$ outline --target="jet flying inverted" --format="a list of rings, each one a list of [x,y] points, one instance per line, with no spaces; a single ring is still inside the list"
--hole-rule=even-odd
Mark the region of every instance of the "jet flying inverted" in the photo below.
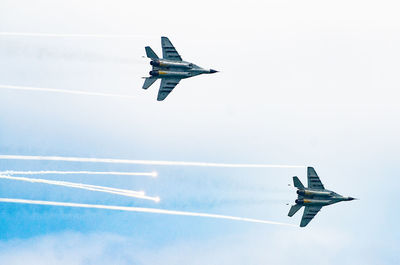
[[[215,73],[218,71],[211,69],[204,69],[190,62],[183,61],[181,57],[173,45],[167,37],[161,37],[161,41],[163,56],[163,58],[159,58],[153,50],[148,46],[145,47],[147,57],[151,59],[150,65],[152,65],[152,69],[149,73],[151,77],[147,77],[143,85],[143,89],[149,88],[157,79],[161,79],[161,83],[157,99],[159,101],[164,100],[180,81],[179,80],[203,74]]]
[[[293,178],[294,186],[298,189],[297,191],[298,197],[295,201],[296,204],[292,206],[289,211],[288,216],[291,217],[303,206],[305,206],[303,216],[301,220],[300,227],[305,227],[314,217],[318,213],[322,207],[343,201],[350,201],[355,199],[351,197],[345,197],[338,194],[332,191],[325,189],[322,183],[313,167],[307,167],[308,188],[304,187],[300,180],[295,175]]]

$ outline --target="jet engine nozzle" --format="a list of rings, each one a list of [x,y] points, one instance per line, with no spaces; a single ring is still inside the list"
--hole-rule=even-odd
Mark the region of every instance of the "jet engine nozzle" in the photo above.
[[[305,190],[297,190],[296,194],[297,193],[299,195],[304,196],[305,194]]]
[[[160,67],[160,62],[158,61],[150,61],[150,65],[158,67],[159,65]]]
[[[304,203],[304,199],[296,199],[295,202],[297,204],[303,204]]]
[[[153,70],[148,73],[152,76],[157,76],[160,74],[158,73],[160,72],[156,71]]]

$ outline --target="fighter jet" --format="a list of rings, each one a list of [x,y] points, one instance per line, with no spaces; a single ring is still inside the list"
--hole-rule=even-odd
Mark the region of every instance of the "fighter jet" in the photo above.
[[[304,187],[300,180],[299,180],[297,176],[293,177],[294,186],[298,189],[297,191],[298,197],[295,201],[296,204],[292,206],[289,211],[288,216],[291,217],[304,205],[305,207],[302,219],[299,227],[305,227],[313,218],[320,210],[322,207],[333,204],[343,201],[350,201],[356,198],[342,196],[332,191],[325,189],[316,172],[313,167],[307,167],[308,188]]]
[[[163,58],[159,58],[153,50],[148,46],[145,47],[147,57],[151,59],[150,64],[153,69],[149,72],[150,76],[146,78],[142,89],[148,89],[157,79],[161,79],[161,83],[157,99],[159,101],[164,100],[180,81],[182,79],[188,78],[202,74],[216,73],[218,71],[211,69],[204,69],[192,63],[183,60],[173,45],[167,37],[161,37],[161,41],[163,56]]]

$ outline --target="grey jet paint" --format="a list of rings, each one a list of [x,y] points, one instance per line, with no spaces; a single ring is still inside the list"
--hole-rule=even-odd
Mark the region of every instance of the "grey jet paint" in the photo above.
[[[313,167],[307,167],[308,188],[304,187],[300,180],[295,176],[293,178],[294,186],[298,189],[297,191],[298,197],[295,201],[296,204],[292,206],[289,211],[288,216],[292,217],[298,210],[305,206],[303,216],[301,220],[300,227],[305,227],[314,217],[318,213],[322,207],[337,203],[343,201],[350,201],[355,199],[351,197],[345,197],[338,194],[332,191],[325,189],[322,183]]]
[[[157,79],[161,79],[161,83],[158,94],[157,100],[160,101],[164,100],[180,81],[182,79],[188,78],[202,74],[216,73],[218,71],[211,69],[204,69],[192,63],[183,60],[173,45],[167,37],[161,37],[161,41],[163,58],[159,58],[153,50],[148,46],[145,47],[147,57],[151,59],[150,64],[153,69],[149,72],[150,76],[146,78],[142,89],[148,89]]]

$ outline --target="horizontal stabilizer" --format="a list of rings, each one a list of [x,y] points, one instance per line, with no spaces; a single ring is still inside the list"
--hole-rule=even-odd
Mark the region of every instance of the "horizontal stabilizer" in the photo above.
[[[305,188],[304,186],[298,178],[297,176],[294,176],[293,179],[294,186],[299,189],[305,189]]]
[[[145,89],[149,88],[157,79],[158,78],[153,77],[150,77],[146,78],[142,88]]]
[[[159,58],[156,54],[151,48],[152,47],[146,46],[145,48],[147,57],[151,59],[159,59]]]
[[[289,211],[288,216],[291,217],[302,207],[302,205],[296,204],[294,205],[292,205]]]

